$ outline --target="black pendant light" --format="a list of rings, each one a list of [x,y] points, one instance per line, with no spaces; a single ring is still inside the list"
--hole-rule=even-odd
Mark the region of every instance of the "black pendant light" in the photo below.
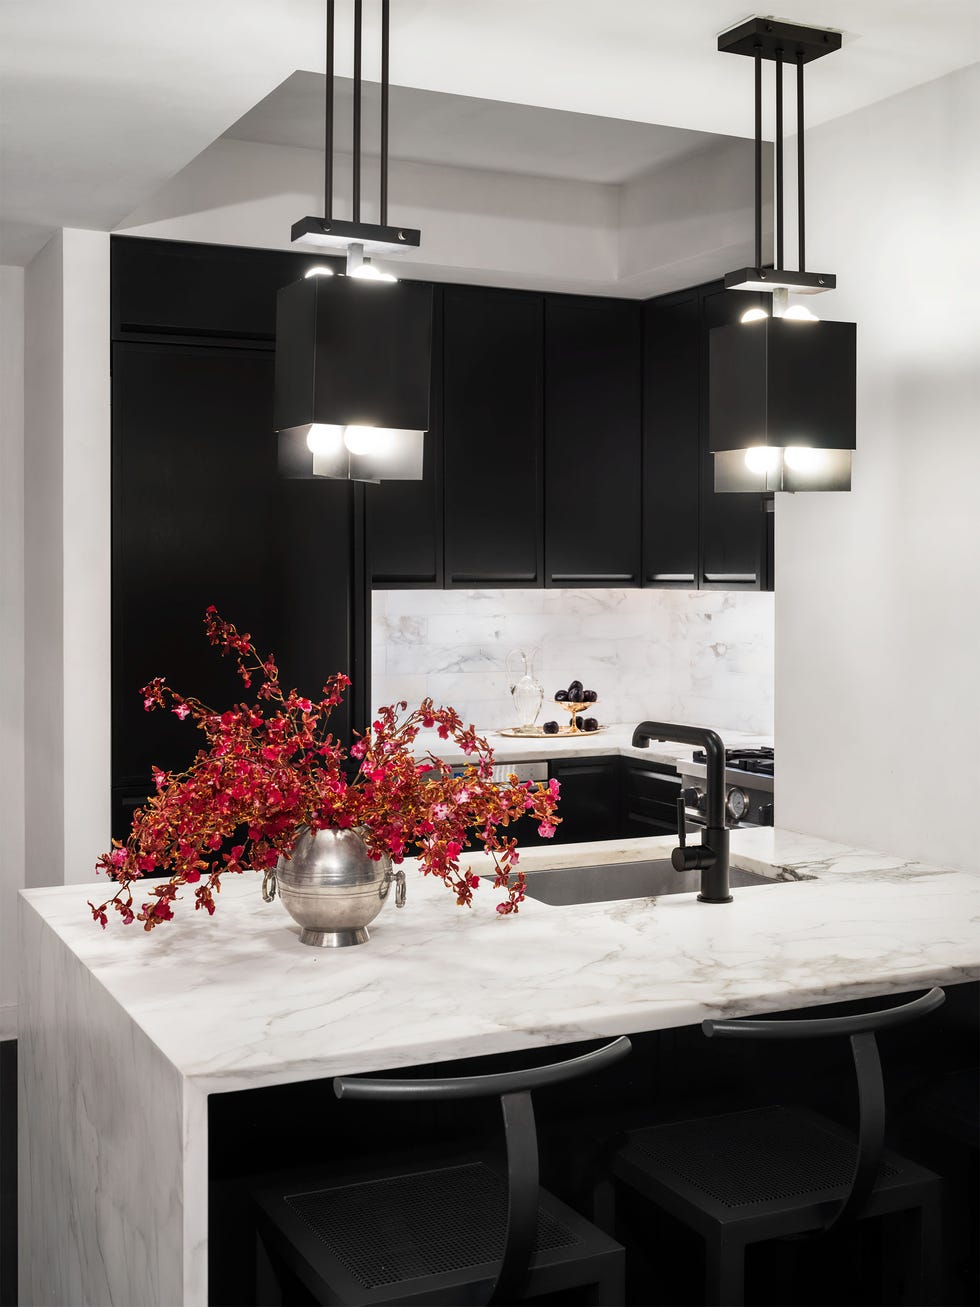
[[[304,217],[292,227],[292,241],[347,256],[343,271],[324,264],[279,292],[277,304],[275,415],[281,474],[287,477],[363,480],[422,479],[424,433],[429,423],[432,317],[432,288],[420,282],[402,282],[375,267],[372,258],[420,245],[420,231],[388,225],[388,133],[390,0],[381,0],[381,130],[379,223],[361,222],[362,0],[353,0],[354,22],[353,77],[352,210],[350,221],[333,217],[334,0],[326,0],[326,57],[324,217]]]
[[[752,57],[755,65],[755,265],[726,274],[725,289],[771,292],[771,313],[763,306],[747,310],[739,323],[713,328],[709,334],[709,445],[714,455],[716,491],[850,490],[851,452],[855,447],[856,366],[856,326],[852,323],[822,321],[802,306],[787,307],[788,294],[813,295],[836,288],[835,274],[805,270],[804,65],[841,47],[840,33],[754,18],[718,37],[720,51]],[[796,68],[798,235],[799,269],[784,267],[783,174],[783,66],[789,62]],[[762,263],[762,61],[775,63],[775,265]]]

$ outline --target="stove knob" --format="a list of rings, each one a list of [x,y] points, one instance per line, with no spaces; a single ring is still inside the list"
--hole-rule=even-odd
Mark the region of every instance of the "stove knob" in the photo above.
[[[726,810],[730,819],[737,823],[746,815],[749,803],[748,797],[744,790],[737,787],[733,787],[728,790],[726,805]]]
[[[773,826],[774,822],[774,809],[773,804],[765,804],[760,806],[759,813],[759,824],[762,826]]]
[[[697,810],[704,813],[706,806],[706,793],[697,787],[690,787],[683,790],[683,797],[686,806]]]

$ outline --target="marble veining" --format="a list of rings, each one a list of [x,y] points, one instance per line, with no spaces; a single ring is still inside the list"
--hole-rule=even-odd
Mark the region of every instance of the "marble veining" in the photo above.
[[[772,732],[773,668],[773,598],[772,594],[631,589],[582,590],[411,590],[374,592],[372,608],[372,702],[377,706],[406,699],[410,704],[425,696],[454,705],[464,718],[485,730],[515,724],[504,661],[509,650],[540,648],[535,671],[547,695],[576,677],[587,678],[601,699],[601,721],[637,721],[654,716],[762,735]],[[546,703],[539,720],[556,715]]]

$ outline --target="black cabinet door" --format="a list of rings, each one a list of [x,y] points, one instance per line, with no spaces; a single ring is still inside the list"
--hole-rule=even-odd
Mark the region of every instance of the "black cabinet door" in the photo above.
[[[366,486],[367,546],[372,585],[376,588],[440,588],[443,584],[443,442],[442,419],[442,292],[436,287],[433,308],[432,380],[430,398],[430,426],[424,438],[423,475],[421,481],[389,481]]]
[[[561,785],[558,812],[562,819],[554,838],[555,842],[566,844],[618,838],[620,826],[620,794],[619,757],[604,756],[550,762],[549,777],[558,779]]]
[[[628,758],[621,758],[621,781],[623,797],[623,815],[621,835],[625,838],[670,834],[678,830],[676,804],[680,791],[680,778],[674,770],[661,764],[645,762]]]
[[[543,584],[542,473],[542,296],[520,292],[451,286],[444,291],[444,358],[443,391],[445,534],[445,583],[447,587],[534,587]]]
[[[363,683],[366,605],[358,514],[363,512],[362,491],[346,482],[283,481],[277,476],[275,439],[272,432],[273,354],[269,351],[116,342],[113,348],[112,556],[113,634],[113,787],[120,804],[148,779],[151,763],[169,768],[188,764],[200,742],[192,724],[162,712],[144,713],[138,688],[155,675],[220,710],[244,695],[232,663],[210,646],[203,632],[202,615],[209,604],[279,658],[283,683],[315,695],[330,672],[345,671]],[[337,734],[347,738],[352,723],[349,699],[335,717]]]
[[[701,583],[703,588],[732,590],[764,588],[766,579],[766,530],[765,495],[753,493],[715,493],[713,457],[708,446],[708,332],[714,327],[738,321],[745,309],[759,305],[759,296],[755,293],[726,290],[720,286],[705,288],[702,297],[701,376]]]
[[[697,589],[699,576],[700,453],[699,432],[700,404],[700,295],[696,288],[648,302],[644,307],[643,500],[643,561],[642,582],[644,586]]]
[[[642,396],[641,307],[633,302],[554,295],[545,300],[545,547],[546,585],[558,587],[601,586],[634,586],[640,584],[641,428]]]

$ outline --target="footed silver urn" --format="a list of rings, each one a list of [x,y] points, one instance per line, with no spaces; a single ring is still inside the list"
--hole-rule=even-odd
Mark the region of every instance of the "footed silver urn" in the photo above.
[[[404,906],[404,871],[394,872],[390,858],[372,859],[358,830],[313,830],[303,828],[289,859],[281,857],[274,870],[266,872],[262,888],[263,899],[268,902],[278,893],[284,907],[301,927],[300,943],[321,947],[338,947],[366,943],[369,938],[368,925],[379,914],[394,880],[396,884],[396,906]]]

